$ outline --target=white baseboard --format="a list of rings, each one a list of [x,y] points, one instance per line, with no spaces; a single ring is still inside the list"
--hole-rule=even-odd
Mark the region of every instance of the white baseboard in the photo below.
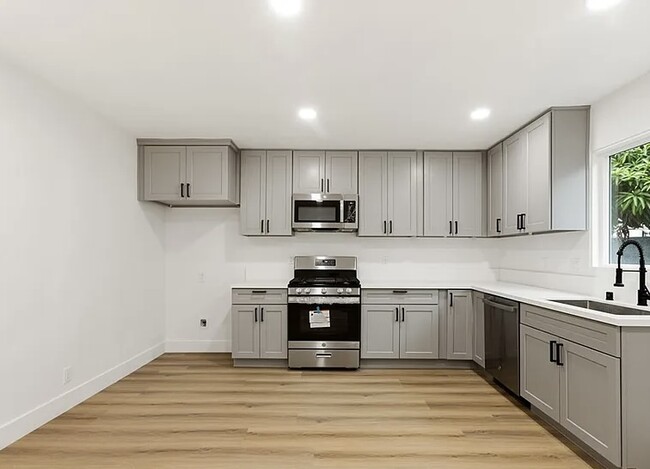
[[[172,353],[190,353],[213,352],[231,352],[231,341],[227,340],[167,340],[165,348],[165,352]]]
[[[118,381],[163,354],[166,344],[161,343],[144,351],[133,357],[41,405],[10,421],[0,427],[0,450],[40,427],[51,420],[62,414]]]

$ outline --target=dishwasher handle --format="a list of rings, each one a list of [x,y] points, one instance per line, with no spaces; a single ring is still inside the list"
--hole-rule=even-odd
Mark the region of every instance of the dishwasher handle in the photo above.
[[[513,312],[513,313],[517,311],[517,307],[501,304],[485,298],[481,300],[487,305],[491,306],[495,308],[509,312]]]

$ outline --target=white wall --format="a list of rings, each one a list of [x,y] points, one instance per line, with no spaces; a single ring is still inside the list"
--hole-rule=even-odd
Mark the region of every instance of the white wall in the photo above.
[[[360,278],[362,282],[375,280],[416,281],[436,281],[495,280],[494,267],[498,259],[498,251],[490,239],[380,239],[358,238],[353,234],[331,233],[304,233],[288,238],[252,238],[239,235],[239,209],[170,209],[167,214],[167,263],[166,267],[167,303],[167,330],[168,350],[196,351],[201,350],[230,351],[230,285],[242,282],[258,280],[265,286],[269,281],[285,285],[292,277],[293,255],[352,255],[358,257]],[[208,329],[201,329],[198,322],[202,318],[208,319]]]
[[[602,297],[606,291],[614,291],[617,300],[636,303],[636,291],[638,287],[638,274],[626,274],[624,289],[613,288],[614,272],[613,268],[595,267],[603,262],[591,253],[597,240],[593,232],[556,234],[504,239],[501,243],[500,279],[544,287],[566,290]],[[603,149],[618,146],[623,142],[650,131],[650,114],[647,110],[650,106],[650,74],[647,74],[592,105],[591,118],[591,137],[592,167],[596,166],[596,154]],[[592,200],[592,230],[602,230],[600,216],[607,218],[607,208],[599,203],[600,191],[606,190],[601,185],[595,185]],[[598,183],[597,173],[592,172],[592,182]]]
[[[161,353],[164,334],[164,209],[155,205],[138,203],[136,199],[136,147],[134,139],[73,100],[8,64],[0,63],[0,280],[0,449]],[[70,366],[72,382],[63,385],[63,368]]]

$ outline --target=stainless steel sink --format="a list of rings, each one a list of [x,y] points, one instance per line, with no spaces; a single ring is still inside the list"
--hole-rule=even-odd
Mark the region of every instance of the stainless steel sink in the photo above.
[[[549,300],[549,301],[566,305],[588,309],[615,315],[650,315],[650,311],[631,307],[627,307],[609,303],[606,303],[590,300],[575,299],[577,300]]]

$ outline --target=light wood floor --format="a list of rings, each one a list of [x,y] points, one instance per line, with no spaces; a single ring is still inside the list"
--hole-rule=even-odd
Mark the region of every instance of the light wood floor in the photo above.
[[[303,372],[261,369],[233,369],[227,354],[167,354],[0,452],[0,468],[308,468],[492,468],[543,469],[599,467],[586,462],[507,397],[472,371],[366,370],[355,372]]]

